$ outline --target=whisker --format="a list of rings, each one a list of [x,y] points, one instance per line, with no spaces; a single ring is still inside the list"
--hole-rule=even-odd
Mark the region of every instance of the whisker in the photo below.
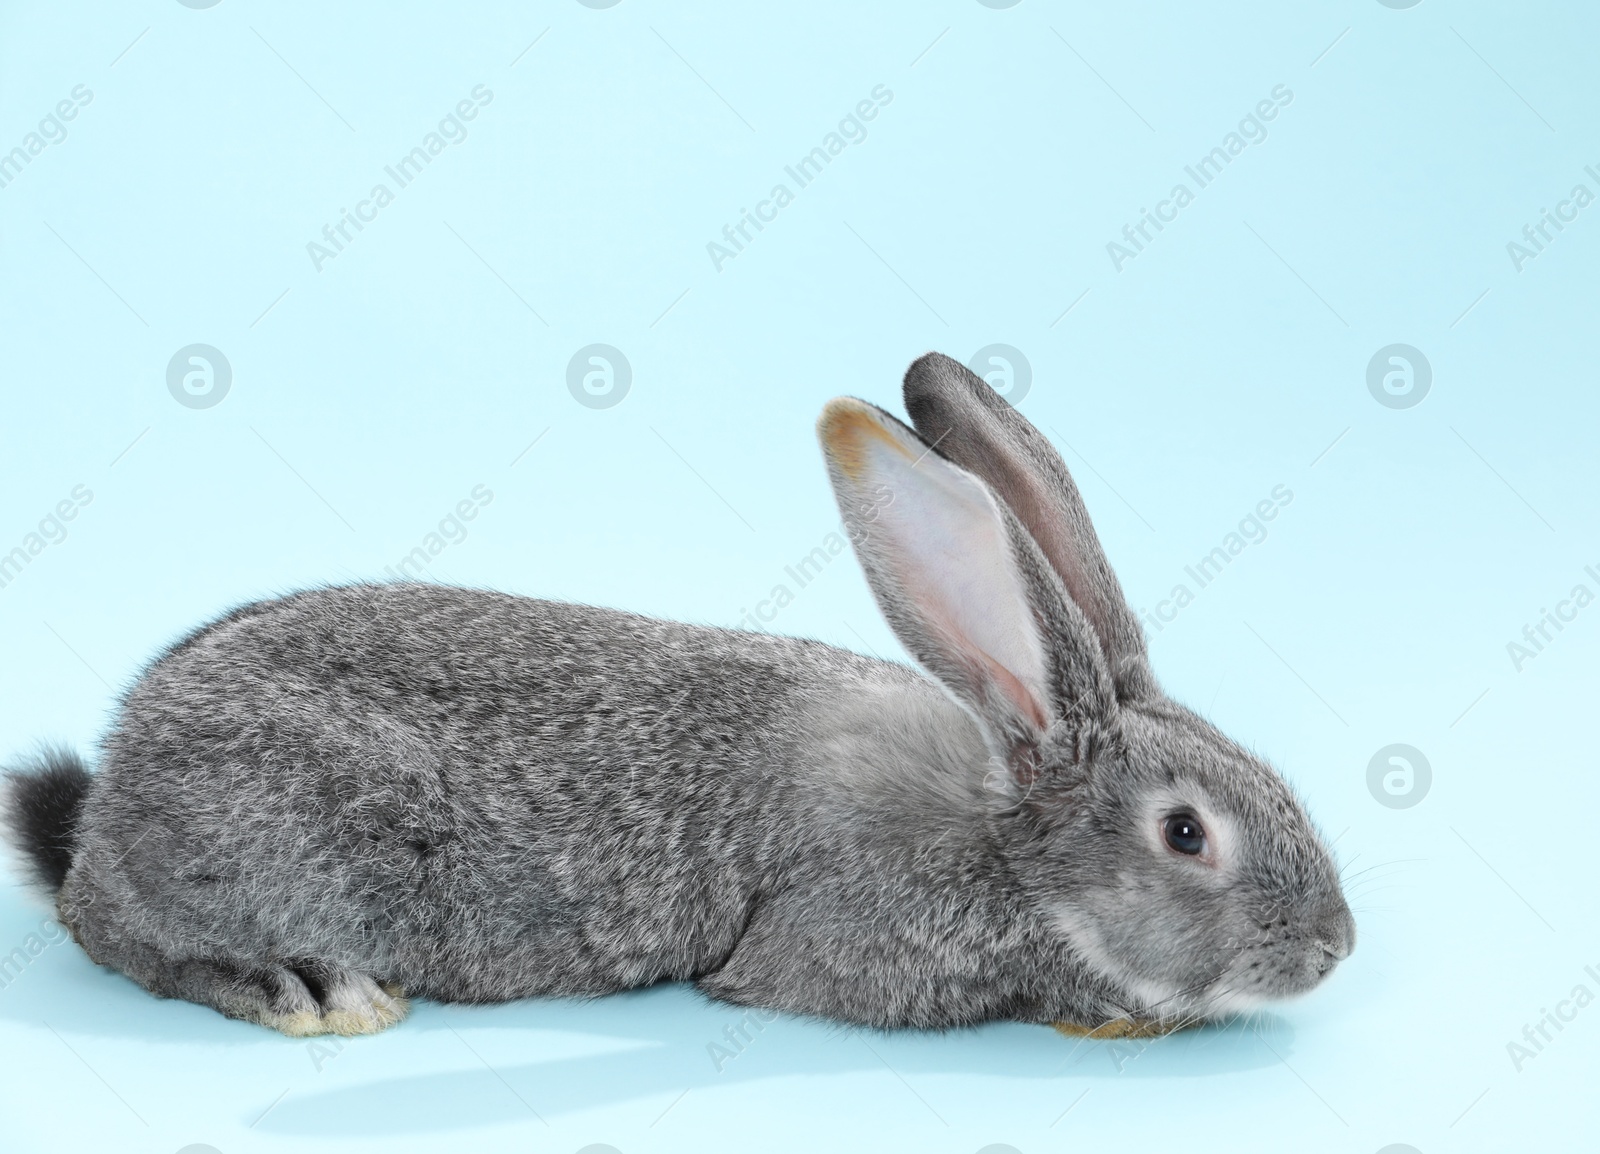
[[[1429,859],[1419,858],[1415,859],[1392,859],[1388,861],[1376,863],[1354,874],[1349,875],[1350,879],[1370,871],[1388,866],[1412,864],[1423,862]],[[1357,858],[1352,858],[1340,872],[1341,880],[1346,880],[1345,873]]]
[[[1353,903],[1360,902],[1366,902],[1376,895],[1406,890],[1411,887],[1395,886],[1375,886],[1366,888],[1359,892],[1347,895],[1347,900]]]

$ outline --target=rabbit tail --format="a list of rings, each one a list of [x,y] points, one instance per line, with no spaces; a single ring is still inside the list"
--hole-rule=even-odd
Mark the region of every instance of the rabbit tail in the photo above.
[[[92,778],[78,754],[62,748],[46,748],[21,767],[8,771],[0,785],[0,820],[14,845],[21,850],[37,881],[53,894],[61,888],[71,865],[76,844],[79,815]]]

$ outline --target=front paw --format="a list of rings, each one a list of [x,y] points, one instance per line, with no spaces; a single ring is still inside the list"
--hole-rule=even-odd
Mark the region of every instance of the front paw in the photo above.
[[[1100,1040],[1128,1038],[1146,1038],[1163,1036],[1192,1024],[1178,1021],[1166,1022],[1123,1017],[1109,1020],[1095,1026],[1089,1026],[1059,1021],[1051,1023],[1052,1027],[1065,1036]]]

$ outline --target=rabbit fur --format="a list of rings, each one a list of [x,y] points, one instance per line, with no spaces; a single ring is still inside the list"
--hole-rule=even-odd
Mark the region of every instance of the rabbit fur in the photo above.
[[[951,1027],[990,1020],[1177,1023],[1214,1017],[1313,988],[1354,945],[1354,925],[1327,847],[1275,770],[1158,689],[1142,638],[1061,457],[1021,415],[957,361],[931,353],[911,365],[904,390],[914,430],[867,403],[842,397],[825,408],[818,431],[845,525],[881,610],[922,671],[807,640],[645,618],[628,612],[415,582],[322,588],[240,607],[160,654],[125,696],[91,774],[73,753],[50,749],[10,775],[6,809],[12,834],[82,948],[159,996],[188,999],[291,1034],[376,1032],[405,1015],[408,996],[477,1004],[540,995],[592,996],[668,980],[690,981],[717,1000],[882,1027]],[[1204,827],[1204,853],[1174,852],[1161,831],[1176,812]]]

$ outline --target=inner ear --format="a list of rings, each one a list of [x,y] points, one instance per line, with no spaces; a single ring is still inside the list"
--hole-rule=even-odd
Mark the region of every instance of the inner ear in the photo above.
[[[983,481],[936,454],[909,429],[879,409],[842,398],[829,404],[819,425],[831,478],[857,553],[880,608],[902,643],[985,727],[993,751],[1000,754],[1018,740],[1037,742],[1053,720],[1051,640],[1041,631],[1037,598],[1061,595],[1031,579],[1030,571],[1045,568],[1036,547]],[[881,491],[891,498],[869,507],[862,497]],[[1019,550],[1035,558],[1026,568],[1019,562]]]
[[[981,657],[987,666],[989,675],[1003,694],[1008,698],[1024,719],[1041,735],[1051,724],[1043,704],[1034,692],[1009,670],[991,658],[985,653],[981,653]]]

